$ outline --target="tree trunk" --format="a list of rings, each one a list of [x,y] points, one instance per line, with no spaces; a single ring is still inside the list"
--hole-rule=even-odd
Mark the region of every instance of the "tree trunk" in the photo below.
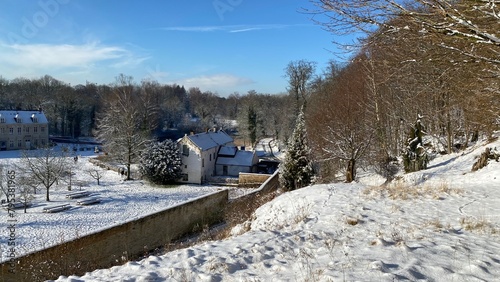
[[[350,183],[350,182],[354,181],[355,177],[355,171],[356,173],[355,164],[355,159],[350,159],[348,162],[346,173],[346,182]]]

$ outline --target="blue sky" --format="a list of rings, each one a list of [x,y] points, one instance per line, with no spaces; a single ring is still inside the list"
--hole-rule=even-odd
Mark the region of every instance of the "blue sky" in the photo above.
[[[224,97],[233,92],[244,94],[250,90],[272,94],[286,91],[287,83],[284,77],[284,69],[289,62],[302,59],[317,62],[318,73],[322,71],[330,59],[334,59],[332,35],[313,22],[310,15],[298,12],[303,8],[312,8],[308,0],[147,0],[143,1],[79,0],[0,0],[0,76],[10,80],[17,77],[37,78],[46,74],[73,85],[88,82],[107,84],[114,82],[116,76],[121,73],[133,76],[136,82],[146,79],[155,80],[161,83],[183,85],[187,88],[198,87],[203,91],[213,91]]]

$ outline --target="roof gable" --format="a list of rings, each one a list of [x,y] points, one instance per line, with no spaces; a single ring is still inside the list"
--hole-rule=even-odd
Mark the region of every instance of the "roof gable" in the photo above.
[[[227,145],[233,142],[233,139],[223,131],[221,130],[214,132],[212,131],[186,136],[189,140],[203,151],[219,146]]]
[[[236,155],[238,148],[234,146],[222,146],[219,151],[218,154],[220,156],[234,157]]]

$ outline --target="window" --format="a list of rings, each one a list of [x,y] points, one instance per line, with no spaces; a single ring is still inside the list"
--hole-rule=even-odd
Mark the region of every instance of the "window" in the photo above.
[[[9,145],[11,149],[12,148],[14,147],[14,142],[11,140]]]
[[[182,148],[182,154],[185,156],[189,156],[189,150],[188,146],[184,144]]]
[[[212,155],[208,156],[210,157],[209,160],[210,161],[212,161]]]
[[[0,117],[0,123],[5,123],[5,118],[4,117]]]
[[[37,123],[38,121],[38,119],[36,115],[34,114],[32,114],[31,118],[34,123]]]
[[[22,133],[22,129],[23,128],[19,127],[17,129],[18,134],[21,134]]]
[[[38,132],[38,128],[36,125],[33,129],[34,133],[37,133]]]
[[[19,139],[17,144],[18,148],[21,148],[22,146],[22,141],[20,140]]]
[[[30,129],[29,131],[29,127],[26,127],[25,129],[27,134],[28,132],[29,134]]]
[[[45,132],[45,126],[41,126],[41,132]]]
[[[188,181],[188,174],[182,174],[182,181]]]
[[[202,159],[202,167],[204,167],[204,159]]]
[[[9,133],[12,135],[14,131],[15,130],[11,127],[10,129],[9,127]]]
[[[185,169],[187,169],[187,165],[185,165]]]
[[[5,134],[5,128],[1,127],[3,128],[0,129],[2,134]]]

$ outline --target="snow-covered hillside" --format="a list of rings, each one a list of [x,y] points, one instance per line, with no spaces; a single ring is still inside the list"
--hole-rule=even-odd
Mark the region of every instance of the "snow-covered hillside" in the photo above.
[[[58,281],[310,281],[497,281],[500,274],[500,163],[493,161],[486,167],[476,172],[470,171],[475,158],[484,151],[484,146],[477,146],[463,152],[433,159],[427,170],[405,175],[394,186],[383,188],[369,185],[373,178],[366,177],[358,183],[316,185],[284,194],[258,209],[253,220],[234,230],[249,230],[221,241],[206,242],[189,248],[174,251],[161,256],[152,256],[137,262],[129,262],[122,266],[90,272],[81,277],[60,277]],[[500,141],[495,141],[487,146],[500,148]]]

